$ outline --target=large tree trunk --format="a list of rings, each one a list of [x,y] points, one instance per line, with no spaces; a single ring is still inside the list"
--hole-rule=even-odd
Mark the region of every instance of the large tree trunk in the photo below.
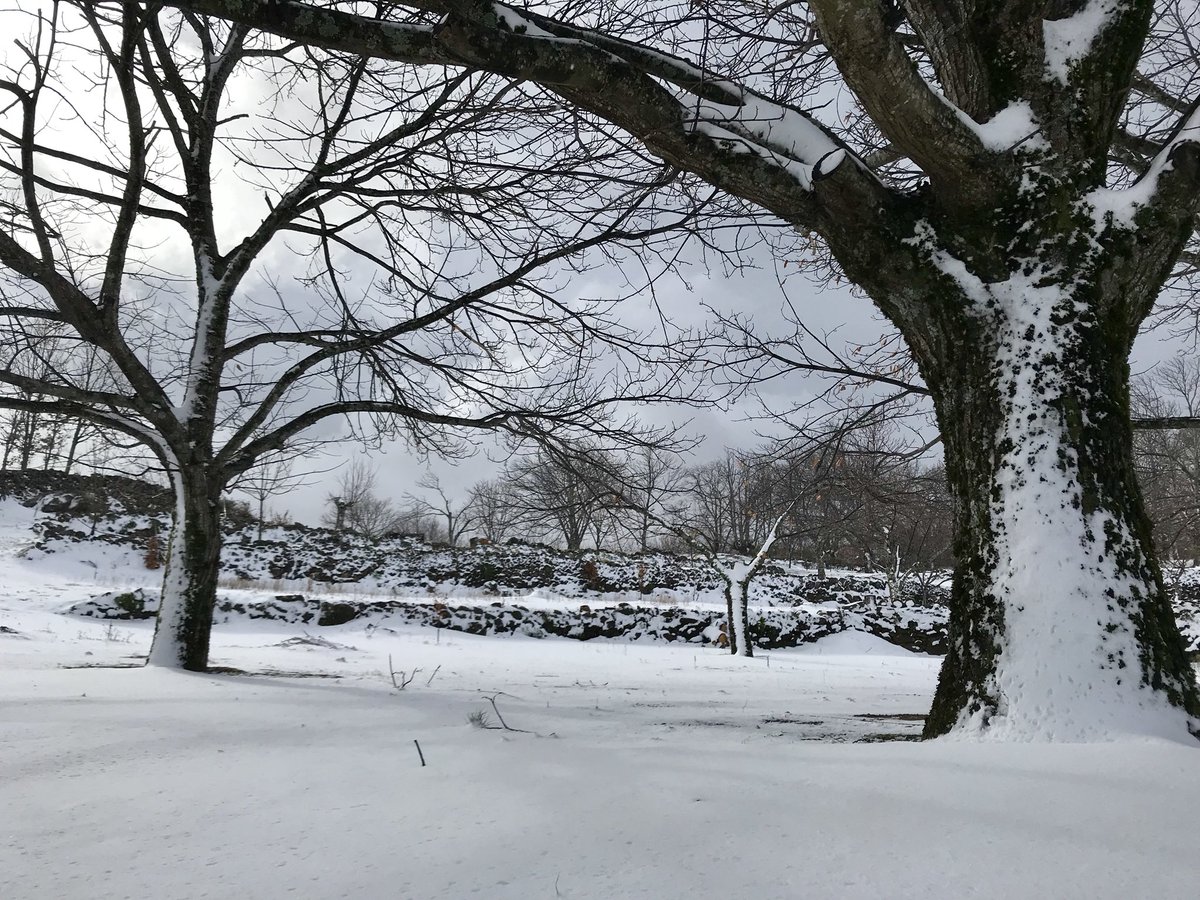
[[[957,564],[951,602],[950,645],[926,728],[926,737],[955,730],[980,732],[999,739],[1089,740],[1124,732],[1179,734],[1180,709],[1200,714],[1193,677],[1152,550],[1149,525],[1134,476],[1128,410],[1128,330],[1090,311],[1110,307],[1102,299],[1080,304],[1078,290],[1012,277],[963,304],[974,310],[943,325],[938,356],[922,360],[936,398],[955,513]]]
[[[148,661],[152,665],[199,671],[207,670],[210,636],[217,589],[221,543],[219,490],[202,477],[187,473],[174,473],[173,479],[176,496],[176,511],[167,555],[158,623]]]

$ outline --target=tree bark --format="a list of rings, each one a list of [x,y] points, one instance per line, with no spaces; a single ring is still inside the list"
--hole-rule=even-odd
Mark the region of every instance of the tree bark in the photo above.
[[[959,730],[986,732],[997,738],[1083,740],[1125,730],[1178,733],[1178,709],[1200,714],[1193,676],[1151,545],[1151,531],[1134,474],[1128,408],[1128,331],[1096,312],[1113,306],[1094,286],[1048,285],[1015,277],[987,287],[987,295],[957,306],[974,311],[949,316],[916,346],[938,346],[938,354],[921,360],[932,385],[951,383],[955,389],[933,391],[944,441],[947,473],[954,501],[956,569],[952,593],[949,648],[925,731],[927,738]],[[1092,303],[1080,303],[1080,293],[1091,293]]]
[[[160,611],[157,626],[148,661],[150,665],[198,671],[207,671],[209,644],[218,583],[221,542],[219,488],[200,475],[175,472],[173,478],[176,500],[176,511],[167,552]]]
[[[736,613],[733,595],[733,585],[731,580],[724,578],[724,591],[727,609],[727,620],[726,633],[728,649],[731,655],[737,655],[739,651],[738,630],[737,624],[739,620]]]
[[[753,657],[753,644],[749,636],[749,625],[748,602],[749,580],[745,579],[740,582],[737,587],[738,593],[738,607],[737,611],[738,623],[737,631],[738,637],[738,643],[737,654],[744,657]]]

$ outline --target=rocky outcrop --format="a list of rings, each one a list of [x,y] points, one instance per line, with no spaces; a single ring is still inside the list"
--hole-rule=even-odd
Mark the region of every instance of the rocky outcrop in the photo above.
[[[216,623],[245,619],[335,627],[353,622],[371,628],[401,625],[418,625],[477,635],[523,635],[536,638],[557,637],[583,641],[598,639],[723,644],[726,624],[725,611],[711,608],[655,607],[626,603],[545,609],[500,600],[482,604],[446,603],[435,601],[316,601],[297,594],[247,601],[223,596],[217,604]],[[841,609],[831,604],[809,604],[782,608],[757,608],[750,615],[750,633],[755,647],[767,650],[797,646],[851,628],[867,631],[915,652],[941,653],[945,638],[945,617],[933,611],[893,608],[866,614]],[[160,600],[156,591],[138,589],[126,593],[108,592],[66,608],[65,613],[96,618],[126,620],[153,618]]]

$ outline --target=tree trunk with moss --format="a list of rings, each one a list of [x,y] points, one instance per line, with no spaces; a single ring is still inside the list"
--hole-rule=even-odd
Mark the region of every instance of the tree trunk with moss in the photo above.
[[[222,540],[220,506],[221,488],[193,472],[173,473],[176,501],[176,509],[166,556],[160,611],[148,662],[153,665],[204,672],[208,666],[209,643],[217,594]]]
[[[925,733],[932,737],[957,728],[990,732],[994,737],[1085,739],[1126,730],[1171,733],[1176,720],[1172,708],[1198,712],[1194,681],[1150,542],[1150,530],[1133,473],[1128,407],[1128,331],[1094,312],[1098,304],[1080,302],[1080,288],[1022,275],[986,286],[981,297],[962,299],[972,321],[947,322],[956,347],[927,362],[931,383],[953,376],[957,390],[936,392],[948,476],[955,503],[955,576],[952,590],[949,647]]]

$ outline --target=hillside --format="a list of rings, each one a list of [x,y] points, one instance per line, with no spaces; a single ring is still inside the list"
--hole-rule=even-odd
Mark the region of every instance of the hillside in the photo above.
[[[703,559],[662,553],[630,554],[591,550],[568,552],[522,542],[455,549],[434,546],[406,537],[374,541],[301,525],[259,530],[244,519],[228,529],[222,559],[225,589],[218,610],[218,623],[242,617],[330,626],[360,619],[384,626],[401,622],[472,633],[678,641],[702,644],[721,642],[725,618],[721,579]],[[20,542],[22,557],[32,564],[111,572],[114,589],[75,599],[70,605],[74,614],[115,619],[148,617],[157,610],[157,573],[145,569],[151,540],[164,552],[169,531],[167,492],[131,479],[66,477],[58,473],[0,473],[0,489],[27,512],[28,537]],[[883,576],[847,570],[832,571],[822,578],[801,562],[771,562],[751,585],[751,636],[762,650],[794,646],[847,630],[865,631],[910,650],[932,654],[943,652],[948,600],[944,584],[910,581],[891,599]],[[1193,570],[1180,581],[1177,611],[1191,652],[1200,652],[1200,579]]]

